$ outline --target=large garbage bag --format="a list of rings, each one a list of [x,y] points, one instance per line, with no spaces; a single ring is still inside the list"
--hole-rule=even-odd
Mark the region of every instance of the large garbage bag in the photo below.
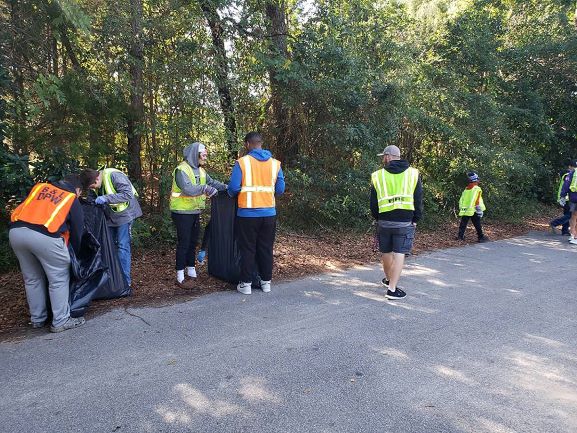
[[[70,253],[72,275],[70,283],[70,310],[72,317],[79,317],[83,315],[90,303],[95,297],[99,289],[108,282],[109,276],[108,272],[102,262],[100,252],[101,248],[99,243],[92,233],[85,231],[82,238],[80,251],[77,255],[72,248],[69,249]]]
[[[208,243],[208,273],[217,278],[232,283],[238,283],[240,276],[240,255],[235,238],[235,220],[237,207],[237,203],[236,199],[226,195],[219,194],[211,199],[211,209],[210,232]]]
[[[232,198],[226,194],[219,194],[211,199],[211,209],[210,232],[208,240],[208,273],[217,278],[235,284],[239,282],[240,278],[240,254],[235,235],[235,224],[237,208],[237,202],[236,198]],[[260,286],[260,278],[258,274],[258,270],[255,269],[252,283],[255,288]]]
[[[107,282],[101,285],[93,299],[110,299],[127,296],[131,295],[131,289],[128,285],[124,277],[118,257],[116,248],[110,231],[106,223],[104,211],[100,206],[95,205],[93,201],[89,200],[82,200],[85,222],[85,228],[95,236],[101,246],[100,252],[102,263],[105,268],[109,278]]]

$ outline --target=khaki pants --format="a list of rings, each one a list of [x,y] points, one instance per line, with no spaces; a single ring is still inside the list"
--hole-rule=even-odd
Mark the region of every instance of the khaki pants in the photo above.
[[[24,280],[32,323],[43,323],[47,318],[47,292],[49,296],[53,316],[52,325],[56,327],[63,325],[70,316],[69,293],[70,267],[70,258],[68,250],[63,238],[53,238],[25,227],[11,228],[9,234],[10,244],[18,259]]]

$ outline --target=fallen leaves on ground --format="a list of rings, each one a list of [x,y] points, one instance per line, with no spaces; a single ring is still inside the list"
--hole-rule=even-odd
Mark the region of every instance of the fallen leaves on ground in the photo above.
[[[275,264],[273,273],[275,282],[290,280],[313,274],[344,269],[352,266],[378,262],[379,254],[373,250],[373,230],[362,235],[333,232],[329,235],[310,235],[283,233],[277,235],[274,253]],[[208,275],[206,265],[197,267],[196,289],[184,290],[175,285],[174,248],[137,251],[133,256],[133,265],[132,270],[134,291],[131,297],[111,300],[93,301],[86,315],[88,319],[102,313],[118,307],[162,306],[185,301],[209,293],[226,290],[234,290],[234,286],[216,279]],[[29,321],[28,310],[22,278],[18,270],[0,275],[0,337],[26,329]],[[465,242],[455,240],[459,222],[456,220],[432,230],[417,230],[413,253],[417,255],[426,251],[460,246],[475,242],[476,236],[471,223],[468,229]],[[488,223],[484,224],[486,235],[492,240],[496,240],[518,236],[526,233],[530,230],[546,230],[551,219],[555,216],[552,209],[550,214],[525,220],[522,224]]]

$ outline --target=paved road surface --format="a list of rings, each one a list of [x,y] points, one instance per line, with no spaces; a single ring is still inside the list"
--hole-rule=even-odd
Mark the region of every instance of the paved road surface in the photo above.
[[[520,238],[423,254],[410,260],[402,282],[409,295],[405,301],[387,301],[379,282],[382,276],[376,265],[275,285],[271,294],[255,293],[249,297],[232,292],[217,293],[175,306],[114,311],[91,320],[83,328],[54,335],[41,331],[21,341],[0,343],[0,432],[99,432],[139,433],[154,432],[468,432],[476,433],[577,432],[577,248],[557,237],[536,233]]]

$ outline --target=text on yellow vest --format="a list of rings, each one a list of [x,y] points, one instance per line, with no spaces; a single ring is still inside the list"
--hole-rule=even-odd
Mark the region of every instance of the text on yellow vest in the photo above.
[[[419,171],[414,168],[410,167],[401,173],[394,174],[387,171],[383,168],[372,173],[371,179],[377,194],[379,213],[388,212],[396,209],[411,210],[415,210],[414,203],[414,192],[418,183]]]

